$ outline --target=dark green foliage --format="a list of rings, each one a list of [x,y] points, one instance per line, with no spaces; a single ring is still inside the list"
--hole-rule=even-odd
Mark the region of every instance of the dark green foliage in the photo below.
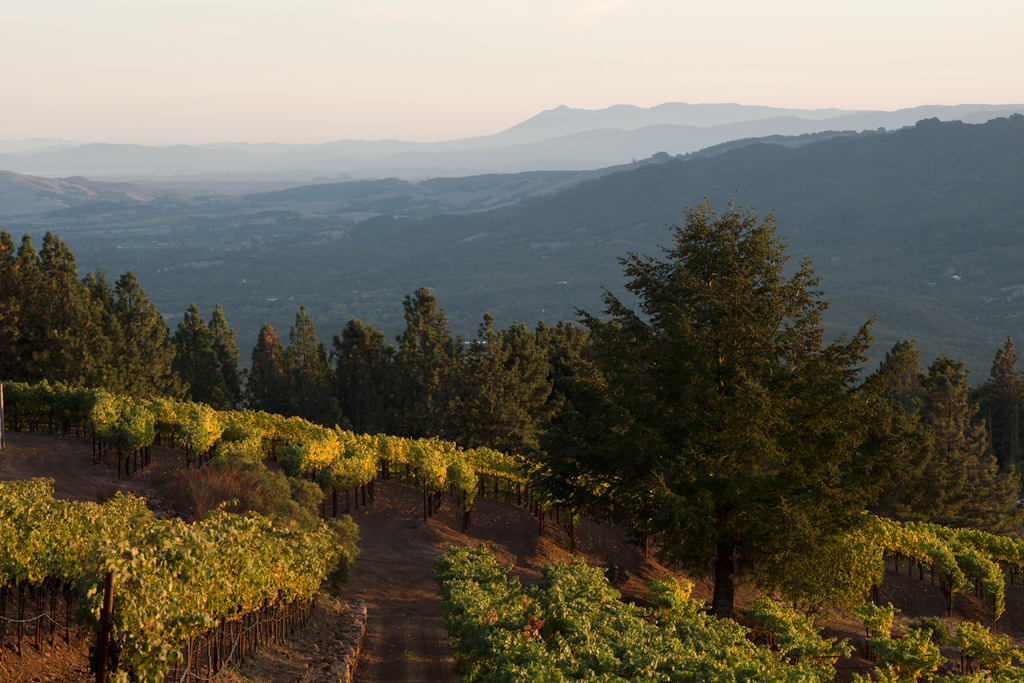
[[[438,309],[436,300],[426,287],[420,287],[413,296],[406,296],[404,304],[406,325],[404,332],[397,339],[399,343],[395,389],[397,414],[402,417],[396,426],[402,436],[429,437],[445,435],[451,407],[461,388],[457,386],[457,364],[461,355],[461,340],[453,340],[447,328],[447,320],[444,309]]]
[[[273,327],[269,324],[264,325],[257,344],[252,353],[252,366],[248,375],[244,401],[247,408],[291,416],[299,416],[314,422],[332,426],[342,419],[337,400],[333,395],[334,385],[333,370],[324,343],[317,338],[315,327],[303,307],[296,315],[296,323],[289,333],[290,344],[287,348],[283,347]]]
[[[315,422],[332,426],[340,419],[336,400],[332,400],[334,378],[330,360],[324,344],[317,336],[315,327],[303,305],[296,315],[295,325],[289,331],[290,344],[285,351],[286,384],[285,397],[287,402],[286,415],[296,415]]]
[[[224,386],[229,407],[236,407],[241,402],[242,384],[242,378],[239,368],[239,350],[235,342],[236,335],[234,330],[228,326],[221,306],[218,302],[210,321],[209,329],[213,337],[212,346],[219,363]]]
[[[251,361],[252,365],[248,375],[244,397],[244,405],[251,410],[260,410],[272,413],[283,413],[286,407],[285,396],[288,374],[284,349],[273,326],[267,323],[262,328],[256,345],[252,352]]]
[[[714,571],[714,611],[721,616],[731,616],[737,570],[795,547],[817,544],[854,525],[893,459],[882,443],[864,453],[857,451],[868,439],[870,422],[885,407],[872,388],[857,387],[857,369],[869,339],[865,327],[849,342],[824,343],[820,317],[827,308],[809,263],[802,263],[790,277],[784,275],[786,259],[771,216],[762,220],[748,210],[715,215],[706,204],[686,211],[686,226],[675,229],[664,261],[631,254],[623,261],[631,292],[641,300],[637,313],[606,292],[607,322],[583,313],[594,338],[594,362],[576,375],[581,387],[547,442],[548,452],[539,456],[536,483],[569,508],[599,507],[626,515],[640,532],[665,534],[662,558],[696,569]]]
[[[907,624],[907,631],[922,630],[926,630],[930,632],[930,638],[932,643],[937,647],[941,647],[949,643],[951,639],[951,632],[948,624],[939,617],[921,617]]]
[[[470,448],[485,446],[506,452],[524,454],[539,449],[539,432],[546,416],[544,408],[551,390],[547,353],[537,342],[536,336],[519,323],[501,333],[493,331],[493,318],[486,313],[476,338],[465,347],[464,358],[458,370],[458,385],[461,389],[454,398],[448,430],[461,445]]]
[[[629,578],[628,572],[620,565],[608,560],[601,568],[610,585],[615,588],[619,588],[625,584]]]
[[[340,410],[354,430],[360,433],[379,433],[385,431],[389,425],[394,397],[393,392],[395,348],[390,345],[385,346],[385,334],[372,326],[365,326],[357,319],[350,319],[340,337],[335,336],[333,342],[335,363],[336,393]]]
[[[146,296],[131,273],[125,273],[113,287],[108,283],[102,270],[91,273],[83,280],[78,279],[75,257],[59,237],[48,232],[38,253],[26,234],[15,256],[13,252],[13,241],[8,233],[0,231],[0,283],[3,287],[0,299],[0,379],[59,381],[72,386],[102,387],[113,392],[137,397],[177,395],[179,390],[170,367],[173,354],[162,317]]]
[[[920,412],[924,396],[919,355],[912,340],[898,341],[887,353],[877,372],[875,381],[881,396],[891,407],[885,418],[875,423],[873,432],[885,431],[902,434],[905,449],[901,458],[901,466],[892,471],[890,479],[871,508],[876,514],[904,521],[926,521],[931,519],[926,501],[931,497],[929,480],[934,476],[944,476],[943,472],[933,470],[935,464],[934,435],[922,424]]]
[[[934,456],[929,464],[920,506],[928,521],[949,526],[973,528],[988,531],[1004,531],[1014,525],[1019,514],[1015,506],[1019,489],[1019,476],[1015,469],[1003,473],[990,449],[984,425],[976,419],[977,408],[969,403],[968,377],[962,363],[946,358],[939,358],[932,364],[922,382],[925,394],[921,412],[922,422],[933,440]]]
[[[178,328],[172,339],[176,352],[172,366],[180,381],[186,385],[189,399],[198,402],[205,403],[218,410],[228,409],[232,406],[227,389],[219,360],[213,346],[214,340],[212,331],[208,328],[197,307],[193,304],[185,313],[183,321],[178,324]]]
[[[1021,465],[1020,440],[1020,409],[1024,399],[1024,378],[1016,368],[1019,358],[1014,352],[1012,339],[1008,337],[1002,348],[997,350],[991,369],[991,378],[986,389],[988,414],[992,448],[1002,469],[1018,469]]]
[[[168,328],[157,308],[148,299],[133,273],[129,271],[120,277],[114,287],[116,298],[113,306],[116,319],[123,333],[119,347],[115,351],[120,370],[119,377],[121,389],[118,393],[139,397],[179,395],[181,390],[170,367],[175,352],[170,342]]]

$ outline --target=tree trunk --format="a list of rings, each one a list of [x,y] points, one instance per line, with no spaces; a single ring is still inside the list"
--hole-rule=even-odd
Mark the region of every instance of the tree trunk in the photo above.
[[[724,619],[733,617],[733,611],[735,587],[735,544],[724,544],[718,546],[714,570],[714,591],[712,601],[712,612],[716,617]]]

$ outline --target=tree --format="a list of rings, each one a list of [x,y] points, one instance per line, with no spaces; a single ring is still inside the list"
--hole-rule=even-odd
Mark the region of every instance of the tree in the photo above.
[[[372,326],[367,326],[357,319],[349,319],[341,335],[333,338],[333,353],[335,360],[336,393],[341,411],[356,432],[374,434],[386,431],[390,418],[393,399],[391,384],[393,380],[395,349],[390,345],[385,346],[385,334]]]
[[[997,350],[991,370],[990,391],[990,427],[992,447],[1000,466],[1004,469],[1013,469],[1020,465],[1019,424],[1019,410],[1024,397],[1024,379],[1016,369],[1019,358],[1014,352],[1012,339],[1008,337],[1003,347]]]
[[[922,412],[923,422],[932,435],[935,452],[922,505],[928,516],[928,521],[951,526],[975,528],[990,531],[1006,530],[1017,518],[1016,503],[1019,488],[1019,477],[1015,470],[1001,473],[995,457],[990,452],[984,425],[975,421],[977,409],[968,402],[968,375],[963,364],[948,358],[939,358],[931,366],[922,384],[926,392]]]
[[[134,397],[175,396],[182,394],[171,367],[174,351],[171,345],[167,326],[158,310],[148,299],[133,273],[129,270],[119,278],[114,288],[117,299],[114,305],[114,312],[123,334],[121,347],[118,354],[118,364],[120,368],[121,392]]]
[[[717,215],[705,204],[685,211],[686,226],[675,229],[664,261],[630,254],[622,260],[628,280],[626,289],[639,298],[639,313],[629,309],[609,292],[604,293],[608,321],[580,312],[593,337],[595,360],[576,374],[583,385],[552,430],[536,468],[536,483],[567,507],[599,507],[628,520],[640,534],[662,534],[661,558],[693,569],[710,571],[714,579],[713,613],[731,617],[737,573],[796,548],[818,545],[857,524],[867,502],[879,487],[891,452],[880,446],[862,452],[872,417],[882,408],[874,385],[858,385],[858,366],[870,340],[866,325],[849,341],[824,342],[820,316],[827,307],[809,262],[802,262],[788,279],[783,273],[787,259],[772,216],[761,219],[750,209]]]
[[[459,444],[468,448],[487,447],[510,453],[524,454],[538,449],[540,427],[544,420],[544,407],[553,385],[547,378],[549,367],[545,349],[538,346],[536,336],[519,323],[499,333],[493,330],[493,318],[486,313],[476,338],[466,348],[458,382],[461,389],[454,398],[450,421],[452,435]]]
[[[323,342],[318,339],[314,324],[306,312],[305,306],[301,306],[296,316],[296,322],[289,332],[290,343],[285,352],[285,365],[287,373],[287,396],[288,407],[285,414],[296,415],[312,421],[327,424],[336,422],[339,416],[336,401],[331,403],[333,382],[331,362]]]
[[[457,376],[456,371],[461,353],[461,341],[453,341],[448,330],[444,309],[438,309],[436,300],[426,287],[420,287],[412,297],[406,296],[404,301],[406,328],[396,339],[399,343],[396,388],[398,420],[391,427],[398,434],[413,437],[445,436],[452,400],[458,390],[454,386]]]
[[[214,349],[214,336],[194,303],[186,312],[172,339],[176,354],[171,366],[180,380],[187,384],[188,397],[194,401],[205,403],[216,409],[221,410],[232,407],[219,360]]]
[[[877,500],[871,505],[871,511],[879,515],[905,521],[932,521],[934,509],[928,502],[933,495],[933,490],[948,473],[937,462],[933,433],[922,423],[921,410],[925,395],[919,356],[911,340],[897,341],[877,370],[880,396],[891,405],[888,423],[876,422],[875,427],[902,434],[906,445],[906,451],[900,468],[893,471]]]
[[[0,231],[0,292],[4,292],[0,299],[0,381],[11,379],[11,373],[17,371],[19,361],[18,342],[21,336],[20,326],[22,309],[20,280],[14,243],[10,234],[5,231]]]
[[[244,405],[251,410],[260,410],[270,413],[283,413],[285,407],[284,396],[287,380],[287,368],[284,349],[273,326],[267,323],[261,329],[251,357],[252,365],[247,380],[244,395]]]
[[[235,339],[235,331],[229,327],[223,313],[222,306],[218,303],[211,318],[209,329],[213,337],[212,347],[219,363],[227,398],[228,407],[233,408],[239,405],[242,397],[242,377],[238,367],[240,354]]]

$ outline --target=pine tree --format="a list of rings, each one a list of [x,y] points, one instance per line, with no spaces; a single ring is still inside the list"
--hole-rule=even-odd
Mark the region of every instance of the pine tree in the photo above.
[[[117,298],[113,308],[123,336],[123,343],[119,351],[121,392],[134,397],[177,396],[182,393],[170,366],[175,352],[170,343],[168,328],[159,312],[146,296],[133,273],[128,271],[118,279],[114,289]]]
[[[893,462],[883,443],[862,452],[879,408],[876,389],[857,384],[858,367],[869,340],[866,326],[850,341],[824,342],[820,315],[827,308],[810,265],[805,261],[786,277],[784,245],[776,236],[772,216],[761,220],[749,210],[715,215],[706,204],[686,211],[686,226],[675,229],[664,261],[632,254],[624,260],[628,291],[639,297],[640,311],[632,311],[610,293],[605,294],[607,321],[582,313],[594,339],[594,362],[576,372],[583,386],[563,413],[537,460],[536,483],[569,508],[598,506],[633,524],[639,532],[664,534],[663,559],[710,573],[714,578],[713,612],[720,617],[731,617],[737,571],[756,568],[792,549],[829,542],[835,535],[856,525]]]
[[[43,378],[76,386],[94,386],[98,383],[93,370],[93,350],[88,343],[94,335],[98,321],[94,319],[93,311],[86,286],[79,280],[74,256],[71,251],[57,236],[47,231],[39,256],[40,287],[33,310],[42,325],[38,337],[41,345],[39,359],[45,358]]]
[[[394,366],[395,348],[390,345],[385,346],[385,334],[372,326],[365,326],[359,319],[350,319],[344,329],[341,336],[334,336],[333,343],[335,363],[336,393],[341,411],[353,429],[360,433],[376,434],[385,431],[391,419],[393,396]]]
[[[930,464],[926,490],[922,506],[930,521],[951,526],[975,528],[990,531],[1006,530],[1016,519],[1016,502],[1020,479],[1015,471],[1001,473],[995,456],[990,453],[984,425],[976,421],[976,408],[969,403],[968,374],[961,363],[948,358],[939,358],[931,366],[922,384],[926,392],[922,409],[922,420],[933,437],[935,456]]]
[[[0,292],[4,292],[0,299],[0,381],[12,379],[12,374],[17,372],[19,355],[18,344],[21,335],[20,328],[21,323],[22,296],[14,242],[10,234],[5,231],[0,231]]]
[[[539,449],[539,434],[545,415],[543,410],[551,390],[551,383],[547,378],[549,367],[545,351],[538,346],[535,336],[519,323],[500,333],[493,331],[493,318],[487,313],[475,339],[466,347],[457,382],[460,390],[455,397],[450,420],[452,436],[464,447],[489,447],[506,452],[524,454]]]
[[[172,339],[175,351],[172,368],[181,382],[187,385],[187,395],[190,400],[205,403],[218,410],[229,409],[232,405],[218,358],[214,348],[214,336],[194,303],[185,313]]]
[[[96,379],[96,386],[114,393],[122,392],[123,384],[121,377],[123,370],[121,366],[123,350],[125,346],[124,331],[121,326],[115,309],[116,297],[113,284],[108,281],[104,270],[98,268],[88,274],[84,280],[97,325],[97,334],[93,341],[93,345],[96,349],[93,358],[93,368]]]
[[[416,437],[446,436],[449,429],[449,415],[452,408],[452,401],[459,389],[455,386],[461,349],[461,340],[453,341],[448,330],[444,309],[438,309],[436,300],[426,287],[421,287],[412,297],[406,296],[404,301],[406,328],[398,338],[397,375],[395,390],[397,398],[398,418],[389,431],[405,436]]]
[[[333,376],[331,362],[323,342],[319,340],[313,323],[306,312],[305,306],[301,306],[296,316],[295,326],[290,329],[289,336],[290,343],[285,352],[285,364],[287,371],[287,414],[300,416],[306,419],[323,424],[335,424],[340,417],[336,400],[332,403]]]
[[[251,357],[252,363],[246,384],[244,395],[244,405],[251,410],[260,410],[270,413],[282,413],[286,410],[285,392],[287,388],[287,368],[284,349],[273,326],[267,323],[261,329]]]
[[[1020,426],[1019,413],[1021,404],[1024,400],[1024,378],[1016,369],[1019,358],[1014,352],[1012,339],[1008,337],[1003,347],[997,350],[991,370],[990,391],[991,435],[992,447],[999,464],[1004,470],[1020,468],[1020,453],[1019,436]]]
[[[222,306],[218,302],[211,318],[209,329],[213,336],[213,349],[219,363],[227,398],[227,405],[231,408],[238,406],[242,397],[242,379],[239,368],[239,351],[235,339],[235,331],[229,327],[223,313]]]
[[[921,420],[921,407],[924,400],[923,377],[918,353],[910,340],[897,341],[878,368],[876,381],[881,397],[892,406],[887,418],[882,415],[871,431],[886,434],[903,434],[906,450],[901,459],[903,465],[892,472],[891,478],[871,507],[873,513],[903,521],[930,521],[931,510],[927,502],[935,485],[934,478],[945,476],[945,472],[936,469],[936,456],[933,433],[925,427]]]

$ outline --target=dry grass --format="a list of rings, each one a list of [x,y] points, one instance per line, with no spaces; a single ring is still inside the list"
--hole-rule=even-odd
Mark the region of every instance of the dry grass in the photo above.
[[[248,474],[228,469],[220,469],[209,466],[199,470],[188,470],[179,474],[168,490],[168,498],[174,505],[181,517],[189,522],[202,520],[211,511],[223,506],[227,511],[238,511],[248,509],[251,498],[259,486],[258,480]]]

